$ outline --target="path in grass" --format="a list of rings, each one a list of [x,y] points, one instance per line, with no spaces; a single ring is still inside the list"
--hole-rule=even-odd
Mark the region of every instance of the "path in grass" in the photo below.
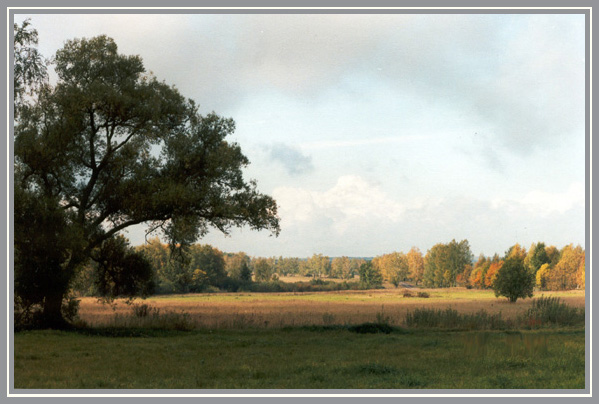
[[[463,313],[473,313],[483,309],[490,314],[501,313],[503,318],[515,318],[531,307],[531,299],[520,300],[513,304],[495,297],[493,291],[469,290],[462,288],[449,289],[427,289],[430,298],[404,297],[402,289],[301,293],[223,293],[155,296],[139,302],[147,304],[164,312],[187,313],[191,322],[199,327],[220,328],[273,327],[319,324],[353,324],[372,321],[379,315],[387,317],[391,324],[402,325],[407,312],[421,307],[436,308],[443,308],[451,307]],[[132,313],[131,307],[119,302],[113,310],[110,306],[99,304],[95,298],[82,298],[80,314],[81,318],[91,326],[114,325],[123,325],[114,319],[116,314],[122,319]],[[568,291],[566,292],[548,292],[536,293],[535,296],[557,296],[571,306],[584,307],[585,299],[584,291]],[[412,295],[416,295],[417,291],[411,290]]]

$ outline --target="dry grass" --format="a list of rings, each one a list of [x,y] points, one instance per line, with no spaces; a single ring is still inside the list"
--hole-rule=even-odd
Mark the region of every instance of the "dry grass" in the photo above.
[[[280,276],[278,280],[289,283],[302,282],[310,282],[316,278],[309,276],[302,276],[298,275],[296,276]],[[330,278],[322,277],[317,279],[324,281],[329,281],[337,283],[350,282],[359,281],[359,276],[355,276],[355,277],[350,279]]]
[[[404,323],[407,312],[421,307],[440,309],[450,307],[462,313],[475,313],[483,309],[492,315],[501,312],[503,319],[514,319],[528,310],[532,304],[532,299],[519,300],[515,303],[510,303],[505,299],[496,299],[492,291],[467,290],[463,288],[439,289],[413,289],[413,296],[418,291],[429,293],[429,298],[403,297],[404,289],[324,292],[310,293],[229,293],[156,296],[141,302],[160,310],[160,313],[187,313],[190,322],[198,328],[221,328],[274,327],[312,325],[355,324],[372,321],[383,313],[392,325],[400,325]],[[123,323],[132,313],[132,307],[119,300],[113,307],[99,303],[95,298],[82,298],[80,309],[80,318],[92,326],[125,325],[131,322]],[[568,291],[566,292],[538,292],[535,296],[557,296],[565,303],[574,307],[585,307],[585,291]]]

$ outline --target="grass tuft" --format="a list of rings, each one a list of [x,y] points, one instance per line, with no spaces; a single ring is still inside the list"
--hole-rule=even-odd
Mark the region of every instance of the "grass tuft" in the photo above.
[[[520,318],[520,322],[528,328],[535,328],[548,325],[557,326],[577,326],[585,324],[585,312],[584,308],[580,308],[571,307],[564,303],[557,297],[546,297],[542,296],[533,300],[531,308]]]

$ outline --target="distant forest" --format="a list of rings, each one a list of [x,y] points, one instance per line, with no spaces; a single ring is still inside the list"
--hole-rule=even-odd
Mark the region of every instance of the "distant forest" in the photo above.
[[[428,288],[460,287],[482,289],[492,289],[499,270],[507,258],[516,257],[522,260],[530,276],[534,279],[537,290],[558,290],[581,289],[585,288],[585,250],[579,246],[567,245],[560,249],[554,246],[547,246],[542,242],[532,244],[528,250],[518,244],[509,248],[502,257],[497,254],[490,256],[481,255],[475,260],[467,240],[436,244],[423,255],[418,248],[412,247],[407,253],[393,252],[372,258],[331,257],[318,253],[306,258],[292,257],[251,257],[244,252],[226,253],[209,245],[194,244],[184,249],[174,249],[155,238],[144,245],[133,248],[146,258],[152,272],[152,282],[147,294],[195,293],[200,292],[232,291],[303,291],[381,287],[384,281],[397,287],[406,282]],[[103,263],[93,261],[85,268],[75,283],[75,288],[81,295],[103,295],[106,291],[97,289],[107,283],[100,278],[104,273],[114,277],[119,270],[113,263],[102,269]],[[283,276],[303,276],[312,278],[308,285],[292,287],[278,279]],[[327,282],[328,279],[341,279],[345,282]]]

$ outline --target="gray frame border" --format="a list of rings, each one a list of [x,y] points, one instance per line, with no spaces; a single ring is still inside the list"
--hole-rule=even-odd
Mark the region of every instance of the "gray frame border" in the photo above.
[[[12,16],[20,11],[28,13],[38,12],[52,14],[78,13],[119,14],[129,13],[166,14],[199,13],[213,14],[220,13],[274,14],[297,13],[320,13],[325,14],[348,13],[399,13],[416,14],[429,13],[460,14],[464,13],[475,14],[491,13],[496,14],[530,13],[553,14],[573,13],[586,15],[586,35],[590,39],[591,27],[590,20],[591,10],[574,9],[578,7],[592,7],[595,1],[578,1],[574,4],[565,5],[563,1],[528,1],[524,3],[516,1],[503,1],[499,4],[481,6],[479,1],[453,1],[451,6],[440,0],[408,1],[375,1],[366,4],[362,1],[328,1],[321,3],[311,0],[283,6],[274,1],[252,1],[250,5],[240,0],[188,2],[176,1],[167,6],[161,5],[159,0],[144,2],[127,1],[121,2],[110,0],[97,5],[81,6],[80,1],[56,1],[57,5],[49,5],[43,1],[3,1],[7,6],[7,27],[5,44],[12,38]],[[196,394],[244,394],[274,397],[280,394],[317,395],[323,397],[340,394],[378,396],[382,394],[414,395],[437,394],[443,396],[475,397],[481,394],[495,394],[499,397],[508,397],[515,395],[522,397],[539,394],[547,394],[554,397],[569,394],[583,395],[591,392],[591,362],[586,360],[586,388],[582,390],[511,390],[507,393],[495,390],[453,390],[259,390],[201,390]],[[587,283],[591,289],[592,281],[591,208],[591,128],[591,87],[587,84],[586,91],[586,216],[587,220],[585,250],[587,254]],[[11,385],[6,394],[34,394],[44,398],[49,394],[66,394],[70,396],[81,394],[92,394],[96,395],[115,394],[122,396],[133,394],[193,394],[190,390],[13,390],[12,366],[8,366]],[[10,217],[13,189],[11,180],[9,193],[2,203],[7,203],[7,216],[3,216],[7,230],[6,236],[8,282],[12,285],[12,242],[12,221]],[[585,344],[587,354],[591,347],[591,293],[586,293],[587,321]],[[13,156],[12,141],[7,140],[8,150],[7,172],[2,181],[13,174],[13,168],[8,165]],[[591,44],[586,42],[586,73],[588,82],[591,72],[590,54]],[[7,318],[12,308],[12,294],[8,293],[7,300],[8,311],[4,311],[2,317],[5,322],[9,320],[12,329],[12,318]],[[136,7],[182,7],[181,9],[136,9]],[[44,9],[44,7],[77,7],[77,10]],[[404,10],[378,9],[374,7],[413,7]],[[93,7],[133,7],[115,10],[99,9]],[[10,349],[7,353],[7,362],[13,357],[12,338]],[[186,7],[218,7],[218,9],[198,10]],[[314,7],[341,7],[341,9],[321,10]],[[8,105],[7,126],[12,112],[12,105]],[[368,9],[347,9],[347,7],[367,7]],[[547,7],[564,7],[553,11]],[[457,9],[452,7],[466,7],[471,9]],[[10,96],[8,80],[6,91]],[[266,7],[271,9],[258,9],[254,7]],[[15,8],[9,12],[8,7]]]

